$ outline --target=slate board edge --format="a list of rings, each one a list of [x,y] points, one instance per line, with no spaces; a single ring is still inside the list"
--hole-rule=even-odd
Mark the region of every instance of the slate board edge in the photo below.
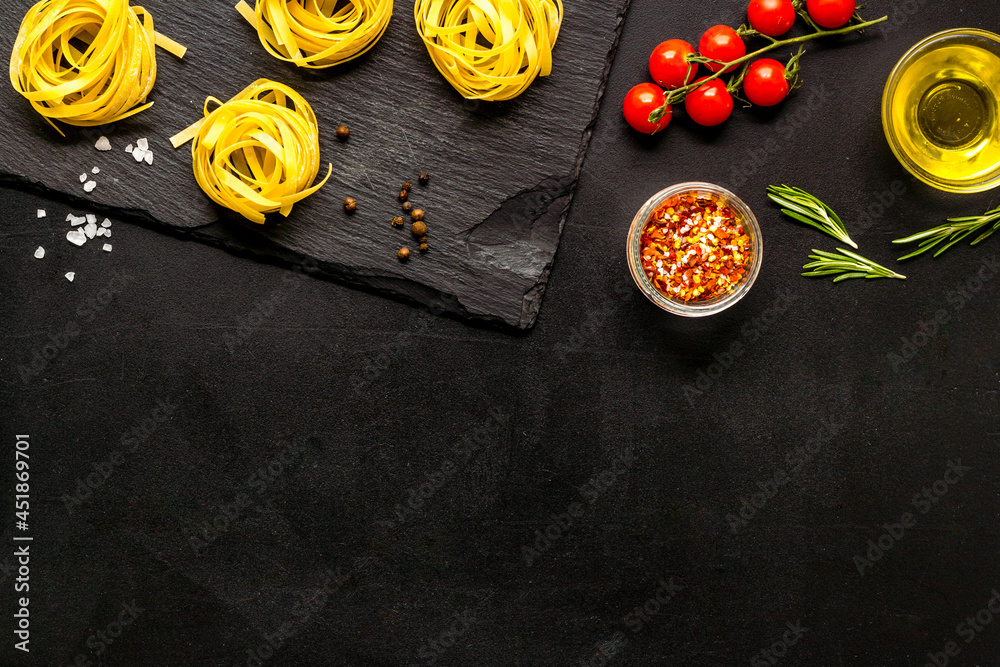
[[[159,221],[143,210],[101,206],[82,198],[56,190],[20,174],[0,172],[0,185],[33,192],[54,200],[117,218],[183,239],[191,239],[225,251],[233,255],[287,268],[305,268],[304,273],[414,305],[428,308],[433,314],[450,316],[467,324],[501,330],[507,333],[524,333],[531,329],[537,320],[555,256],[546,265],[537,282],[524,293],[520,318],[516,323],[495,315],[469,311],[457,297],[417,282],[380,275],[359,275],[355,270],[352,275],[339,266],[318,261],[280,246],[246,227],[227,228],[224,218],[204,227],[183,229]],[[631,0],[624,0],[615,20],[614,33],[595,98],[591,117],[583,132],[575,165],[568,177],[552,179],[569,181],[566,194],[556,198],[535,220],[552,214],[554,208],[559,217],[559,239],[562,234],[575,194],[581,171],[603,99]],[[494,212],[501,210],[505,204],[534,190],[530,189],[518,193],[504,201]],[[253,235],[254,243],[243,243],[234,237],[242,234]]]

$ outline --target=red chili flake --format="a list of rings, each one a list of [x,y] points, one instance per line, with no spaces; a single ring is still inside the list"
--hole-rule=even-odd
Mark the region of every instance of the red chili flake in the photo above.
[[[685,195],[672,198],[660,206],[643,228],[640,247],[640,257],[646,275],[659,292],[670,298],[685,301],[702,301],[722,296],[735,288],[747,273],[753,254],[753,243],[735,212],[713,195]]]

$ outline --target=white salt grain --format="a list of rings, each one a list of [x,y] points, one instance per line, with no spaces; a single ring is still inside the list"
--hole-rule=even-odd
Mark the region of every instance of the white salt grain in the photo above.
[[[95,144],[95,148],[99,151],[110,151],[112,147],[109,140],[105,136],[101,136]]]
[[[69,272],[65,274],[66,279],[71,282],[73,282],[75,278],[75,272]]]
[[[66,236],[67,240],[77,246],[81,246],[85,244],[87,240],[86,234],[82,230],[76,229],[68,232]]]
[[[142,162],[145,157],[145,150],[138,146],[133,152],[133,156],[136,162]]]
[[[81,174],[79,178],[81,183],[83,183],[87,181],[87,177],[88,178],[86,174]]]
[[[93,191],[96,187],[97,183],[92,180],[86,182],[84,186],[85,192],[89,193]]]
[[[112,250],[112,245],[106,242],[103,246],[103,250],[110,253]]]
[[[96,224],[92,223],[88,223],[83,230],[85,234],[88,239],[93,239],[95,236],[98,228]]]
[[[133,146],[134,145],[130,144],[125,148],[126,153],[132,154],[133,152]]]
[[[105,236],[108,232],[109,231],[105,228],[98,228],[96,231],[96,236]]]
[[[147,151],[144,158],[146,163],[149,165],[153,165],[153,152],[151,151]]]
[[[69,220],[72,226],[78,226],[85,223],[87,220],[85,216],[81,216],[77,217],[70,214]]]
[[[95,166],[92,170],[92,174],[95,175],[99,174],[101,170],[100,169],[100,168]]]
[[[45,254],[45,251],[43,247],[39,246],[35,252],[34,255],[35,258],[40,259],[44,258]]]
[[[110,229],[104,229],[103,231],[105,232],[104,235],[106,238],[110,238],[111,237],[111,233]]]
[[[97,219],[96,215],[92,214],[86,214],[86,220],[88,223],[92,223],[96,224],[97,220]]]
[[[38,219],[45,218],[47,215],[46,210],[42,209],[38,209],[37,212],[37,217]]]
[[[136,143],[137,147],[144,151],[146,151],[149,149],[148,138],[140,138]]]
[[[102,227],[109,228],[113,225],[112,224],[110,220],[106,218],[101,224]]]
[[[66,218],[66,222],[70,222],[75,219],[75,216],[71,213],[69,213]]]

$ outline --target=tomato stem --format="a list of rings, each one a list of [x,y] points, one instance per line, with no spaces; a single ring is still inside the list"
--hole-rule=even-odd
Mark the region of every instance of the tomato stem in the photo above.
[[[744,30],[744,25],[737,32],[742,36],[764,36],[771,40],[771,43],[757,50],[732,61],[723,63],[696,55],[688,56],[688,62],[692,63],[703,62],[714,62],[726,65],[722,69],[699,81],[690,83],[667,92],[664,105],[653,111],[649,117],[649,122],[655,124],[659,122],[673,104],[680,103],[692,91],[732,70],[737,66],[772,50],[792,44],[800,44],[818,38],[850,33],[887,21],[888,15],[877,19],[849,25],[833,30],[821,30],[809,19],[809,24],[816,28],[816,32],[783,40],[776,40],[751,29]],[[796,57],[794,65],[798,66]]]

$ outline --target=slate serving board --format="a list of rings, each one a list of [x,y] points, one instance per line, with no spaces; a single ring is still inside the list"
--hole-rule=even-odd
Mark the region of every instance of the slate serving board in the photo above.
[[[524,329],[534,324],[629,0],[581,0],[569,3],[555,50],[553,75],[538,79],[526,93],[512,102],[493,104],[464,101],[438,74],[415,30],[410,2],[396,2],[390,27],[373,50],[349,64],[319,73],[295,68],[266,54],[253,30],[234,9],[235,0],[151,0],[142,4],[152,13],[157,30],[189,47],[181,62],[160,49],[153,108],[116,125],[97,129],[65,128],[67,139],[60,138],[9,85],[0,86],[0,98],[6,127],[0,138],[0,173],[7,182],[49,190],[102,211],[130,215],[236,252],[283,263],[314,260],[318,274],[420,303],[454,315]],[[167,139],[199,118],[207,95],[227,99],[259,77],[290,84],[312,103],[321,124],[321,159],[334,165],[333,178],[316,195],[296,206],[291,218],[261,227],[243,222],[211,203],[193,180],[189,145],[175,152]],[[401,210],[396,195],[403,181],[414,181],[413,203],[426,211],[432,252],[420,255],[408,230],[393,229],[389,220]],[[20,0],[0,4],[0,29],[4,51],[9,54],[20,23],[31,2]],[[137,164],[123,149],[141,137],[147,137],[154,152],[154,165]],[[78,176],[100,166],[97,189],[86,195]],[[349,142],[339,143],[333,130],[342,123],[352,128]],[[110,138],[114,150],[102,153],[93,148],[102,133]],[[358,200],[358,212],[348,217],[341,205],[348,195]],[[404,244],[414,251],[410,262],[401,264],[395,254]],[[427,188],[415,184],[420,171],[433,175]]]

